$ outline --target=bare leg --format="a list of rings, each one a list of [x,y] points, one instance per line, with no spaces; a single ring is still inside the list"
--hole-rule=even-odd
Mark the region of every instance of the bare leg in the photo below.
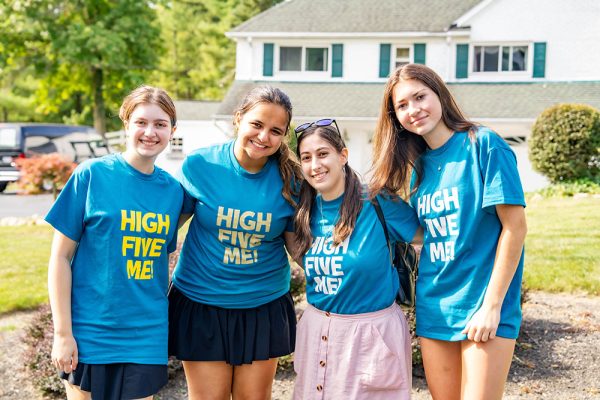
[[[186,377],[188,389],[188,398],[191,400],[229,400],[231,395],[232,382],[233,376],[233,367],[222,361],[207,362],[203,361],[183,361],[183,365]]]
[[[497,337],[486,342],[475,342],[466,340],[462,342],[462,358],[463,362],[462,367],[462,399],[466,400],[487,399],[502,399],[505,384],[511,363],[516,340]]]
[[[255,361],[251,364],[247,364],[234,367],[233,390],[233,400],[270,400],[272,393],[272,384],[275,376],[277,365],[277,358],[263,361]]]
[[[79,386],[73,385],[69,383],[65,380],[63,380],[68,400],[91,400],[91,394],[90,392],[82,391]]]
[[[434,400],[459,400],[461,393],[461,342],[454,342],[437,340],[424,338],[419,338],[420,342],[427,383],[430,392]]]

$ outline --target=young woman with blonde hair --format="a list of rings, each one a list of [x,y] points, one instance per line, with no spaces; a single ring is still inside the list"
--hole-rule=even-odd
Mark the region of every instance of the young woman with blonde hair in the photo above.
[[[168,254],[176,249],[178,220],[183,200],[183,192],[178,182],[167,173],[153,164],[156,158],[167,146],[176,126],[175,105],[164,90],[148,86],[141,86],[130,93],[123,102],[119,115],[124,125],[127,140],[125,152],[87,161],[78,166],[45,219],[55,228],[49,265],[48,282],[54,325],[52,360],[64,379],[68,399],[105,399],[112,400],[150,398],[167,382],[168,304]]]

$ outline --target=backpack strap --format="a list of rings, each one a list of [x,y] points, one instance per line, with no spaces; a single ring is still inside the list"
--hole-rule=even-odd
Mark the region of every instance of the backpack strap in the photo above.
[[[371,202],[376,212],[378,219],[382,226],[386,240],[392,266],[393,268],[393,253],[388,231],[383,212],[381,208],[380,204],[376,196],[374,196]]]

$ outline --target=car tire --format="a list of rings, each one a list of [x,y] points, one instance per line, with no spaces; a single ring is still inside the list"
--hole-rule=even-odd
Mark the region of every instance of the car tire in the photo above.
[[[9,183],[5,181],[1,181],[0,184],[0,192],[4,192],[4,191],[6,188],[8,184]]]

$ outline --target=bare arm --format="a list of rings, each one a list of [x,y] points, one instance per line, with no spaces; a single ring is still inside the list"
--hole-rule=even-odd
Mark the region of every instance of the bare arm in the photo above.
[[[498,242],[493,270],[481,308],[475,313],[463,331],[467,335],[469,340],[480,341],[484,342],[495,337],[500,318],[500,313],[504,299],[519,263],[527,230],[524,207],[516,205],[497,205],[496,210],[502,226],[502,230]]]
[[[48,280],[48,287],[54,327],[54,337],[52,353],[52,362],[58,369],[68,373],[75,369],[78,363],[78,354],[77,345],[73,336],[72,329],[71,306],[72,273],[70,263],[78,244],[55,229],[49,263]]]
[[[295,253],[296,247],[295,241],[296,235],[294,232],[284,232],[284,234],[285,246],[287,251],[290,256]],[[293,259],[295,260],[294,261],[300,265],[301,265],[301,261]]]
[[[419,226],[419,227],[415,233],[415,235],[412,240],[411,243],[412,245],[421,246],[423,243],[424,232],[423,227]]]
[[[180,229],[185,223],[189,219],[190,219],[193,214],[189,213],[181,213],[178,220],[177,229]]]

